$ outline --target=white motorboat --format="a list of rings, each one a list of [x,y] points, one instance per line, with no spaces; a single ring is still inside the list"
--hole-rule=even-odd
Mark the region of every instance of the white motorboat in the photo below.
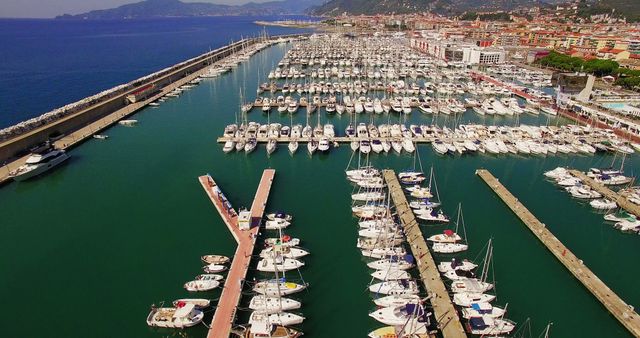
[[[203,262],[207,264],[225,264],[229,262],[230,261],[229,257],[220,255],[203,255],[205,256],[201,256],[202,263]]]
[[[204,272],[209,273],[216,273],[221,272],[226,270],[227,268],[226,266],[217,264],[209,264],[203,267]]]
[[[304,321],[305,318],[299,315],[291,313],[285,312],[280,312],[268,314],[257,311],[253,311],[249,319],[249,324],[264,321],[266,316],[266,320],[270,323],[276,325],[288,326],[300,324]]]
[[[564,188],[573,196],[573,197],[581,199],[595,199],[603,197],[600,193],[594,190],[587,186],[579,185],[577,186],[573,186]]]
[[[210,306],[211,302],[209,299],[208,299],[186,298],[182,298],[184,299],[178,299],[172,302],[174,307],[179,308],[183,307],[187,304],[192,304],[194,305],[196,309],[202,309],[206,308]]]
[[[426,178],[422,172],[417,172],[411,171],[409,172],[401,172],[397,175],[399,179],[402,184],[413,185],[418,185],[423,182]]]
[[[223,147],[223,152],[225,153],[229,153],[235,149],[235,141],[229,140],[227,141],[226,141]]]
[[[452,283],[450,287],[452,292],[457,293],[482,293],[487,291],[493,288],[493,285],[489,283],[473,279],[464,279],[460,280],[457,280]]]
[[[118,122],[120,125],[127,126],[132,126],[136,125],[138,121],[134,119],[129,119],[127,120],[122,120]]]
[[[262,295],[252,296],[248,307],[252,310],[267,314],[276,313],[283,311],[288,311],[298,309],[301,307],[301,302],[293,299],[281,297],[269,297]]]
[[[428,325],[428,316],[424,308],[421,304],[409,303],[404,305],[392,307],[381,308],[369,314],[370,317],[386,325],[412,327],[421,323]]]
[[[274,138],[270,138],[267,143],[266,149],[269,156],[271,154],[276,150],[277,146],[277,140]]]
[[[284,258],[280,256],[275,256],[277,257],[273,257],[262,259],[258,262],[257,270],[263,272],[275,272],[277,271],[284,272],[300,268],[306,264],[298,260],[289,258]]]
[[[617,203],[613,201],[606,199],[597,199],[590,201],[590,205],[595,209],[602,210],[609,210],[617,208]]]
[[[618,229],[624,232],[639,232],[640,230],[640,221],[636,220],[625,220],[614,223],[614,228]]]
[[[378,270],[372,273],[371,274],[372,277],[382,281],[398,280],[403,279],[409,279],[410,275],[408,271],[397,269],[391,269],[387,270]]]
[[[405,249],[402,247],[387,247],[385,248],[376,248],[369,250],[362,250],[363,256],[372,258],[381,259],[384,257],[393,256],[403,256],[407,254]]]
[[[220,286],[220,281],[216,280],[193,280],[195,281],[190,281],[184,284],[184,288],[188,291],[194,292],[197,291],[208,291],[216,288]]]
[[[357,201],[379,201],[384,199],[385,198],[385,194],[381,192],[377,191],[370,191],[372,192],[367,192],[352,194],[352,200]]]
[[[278,245],[279,246],[294,247],[300,244],[300,239],[296,238],[293,238],[288,235],[285,235],[281,237],[283,238],[266,238],[264,242],[265,242],[265,245],[270,246]]]
[[[311,139],[307,144],[307,149],[309,154],[312,155],[318,148],[318,141]]]
[[[497,297],[494,295],[479,293],[457,293],[453,295],[453,301],[456,305],[464,307],[470,307],[473,303],[477,303],[490,302],[492,301]]]
[[[369,291],[379,294],[389,295],[393,295],[418,294],[419,292],[418,287],[416,282],[411,280],[395,280],[391,281],[384,281],[379,283],[373,284],[369,286]]]
[[[326,137],[322,137],[319,142],[318,144],[318,148],[317,149],[322,152],[327,152],[330,148],[330,143],[328,138]]]
[[[266,216],[267,220],[284,220],[290,222],[291,222],[293,218],[292,216],[282,212],[276,212],[272,213],[268,213]]]
[[[556,182],[559,186],[566,187],[574,186],[583,183],[581,182],[583,181],[578,178],[573,177],[569,177],[567,178],[561,178],[561,179],[556,181]]]
[[[66,161],[69,157],[64,150],[52,149],[44,153],[38,153],[32,154],[27,158],[26,162],[14,171],[10,172],[10,176],[17,181],[23,181],[42,174]]]
[[[269,220],[265,222],[264,222],[266,231],[267,230],[278,230],[287,228],[291,223],[283,219],[276,219],[274,220]]]
[[[284,326],[271,324],[265,315],[263,320],[259,321],[254,316],[254,321],[244,333],[241,338],[296,338],[300,337],[304,333]]]
[[[455,270],[470,271],[478,267],[472,262],[465,259],[465,260],[460,261],[454,258],[450,261],[443,261],[438,264],[438,270],[442,273],[446,273],[446,272]]]
[[[423,323],[420,324],[411,326],[412,327],[398,326],[388,326],[382,327],[370,332],[367,337],[370,338],[430,338],[429,328]]]
[[[505,319],[495,318],[488,316],[479,316],[475,317],[470,317],[467,326],[467,330],[471,333],[475,335],[488,336],[495,336],[510,333],[515,327],[514,323]],[[544,110],[544,106],[542,109]]]
[[[410,303],[416,303],[420,301],[420,297],[418,295],[408,294],[401,294],[399,295],[390,295],[379,298],[374,299],[375,305],[379,307],[386,307],[399,306],[404,305]]]
[[[297,151],[299,144],[297,140],[291,140],[288,145],[288,149],[290,153],[291,154],[295,154],[296,150]]]
[[[468,250],[468,246],[467,244],[457,243],[434,243],[432,246],[432,250],[437,253],[457,253]]]
[[[195,304],[187,303],[185,305],[179,308],[175,307],[163,307],[159,308],[153,307],[152,308],[146,320],[148,325],[153,327],[174,328],[183,328],[195,326],[203,320],[204,316],[204,312],[196,308]]]
[[[502,318],[506,312],[504,309],[497,307],[492,306],[490,303],[473,303],[470,307],[462,309],[463,318],[469,319],[470,317],[485,316],[496,318]]]
[[[197,276],[196,275],[195,280],[212,280],[221,281],[225,278],[222,275],[218,274],[201,274]]]
[[[421,199],[417,200],[414,200],[409,203],[410,207],[413,209],[435,208],[440,206],[440,202],[433,202],[428,199]]]
[[[459,269],[455,269],[457,270],[450,270],[442,274],[444,276],[450,280],[460,280],[472,278],[476,278],[477,276],[471,271],[467,271]]]
[[[270,257],[275,254],[279,255],[286,258],[298,259],[308,255],[309,252],[299,248],[281,245],[271,246],[261,251],[260,256],[262,258],[266,258]]]
[[[451,220],[447,217],[442,210],[437,211],[434,209],[426,207],[428,208],[413,209],[414,212],[419,219],[431,222],[443,223],[447,223]]]
[[[255,284],[253,288],[253,291],[260,294],[268,296],[284,296],[296,293],[301,291],[305,289],[306,285],[299,284],[291,282],[287,282],[279,280],[269,280],[265,281],[261,281]]]
[[[393,257],[374,261],[367,264],[368,267],[375,270],[388,270],[392,269],[399,270],[406,270],[410,269],[414,267],[414,263],[402,258],[396,257]]]
[[[427,238],[428,241],[442,243],[455,243],[462,240],[461,236],[458,235],[458,234],[451,230],[447,229],[448,230],[444,230],[442,234],[434,235],[431,236]]]

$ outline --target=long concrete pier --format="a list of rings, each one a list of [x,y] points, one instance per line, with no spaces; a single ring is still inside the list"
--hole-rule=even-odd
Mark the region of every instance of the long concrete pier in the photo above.
[[[576,170],[569,170],[570,174],[582,180],[586,184],[601,194],[606,198],[617,203],[618,206],[630,213],[640,217],[640,206],[633,203],[628,200],[627,197],[610,189],[604,185],[595,181],[584,173],[580,171]]]
[[[224,286],[206,338],[228,338],[235,320],[237,308],[241,298],[242,290],[255,245],[260,226],[260,220],[262,219],[275,174],[275,169],[266,169],[263,173],[250,210],[252,227],[248,230],[240,230],[238,223],[238,215],[232,208],[211,176],[207,175],[199,177],[200,182],[209,197],[238,244]]]
[[[627,304],[602,281],[577,257],[565,246],[513,195],[487,170],[481,169],[476,171],[476,174],[481,177],[484,181],[522,221],[531,231],[564,266],[581,282],[628,331],[636,337],[640,337],[640,318],[631,306]]]
[[[437,268],[437,264],[433,258],[413,213],[410,208],[403,190],[393,170],[384,170],[383,175],[388,187],[412,252],[416,260],[420,276],[425,288],[431,296],[430,301],[434,311],[435,316],[438,321],[438,326],[441,331],[444,338],[452,338],[467,337],[459,318],[458,314]]]

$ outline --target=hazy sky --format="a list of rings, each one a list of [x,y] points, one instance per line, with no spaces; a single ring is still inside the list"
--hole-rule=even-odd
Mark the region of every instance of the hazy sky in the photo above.
[[[64,13],[73,14],[77,14],[96,9],[103,9],[116,7],[124,4],[138,2],[142,0],[0,0],[0,17],[42,18],[53,17]],[[241,4],[249,2],[251,0],[181,0],[187,2],[207,2],[225,4]],[[253,0],[253,2],[264,2],[269,0]]]

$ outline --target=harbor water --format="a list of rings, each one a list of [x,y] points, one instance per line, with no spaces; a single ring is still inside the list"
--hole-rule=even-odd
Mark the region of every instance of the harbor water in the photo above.
[[[235,122],[241,86],[252,101],[256,87],[283,56],[289,46],[281,44],[262,51],[233,72],[204,82],[155,108],[148,107],[132,117],[139,121],[135,127],[115,126],[105,132],[109,140],[92,139],[72,150],[70,162],[40,179],[6,185],[0,191],[0,297],[4,303],[2,337],[204,337],[208,329],[202,325],[181,332],[147,327],[145,320],[150,304],[192,296],[181,285],[201,272],[201,254],[233,255],[236,243],[202,189],[196,177],[210,173],[236,208],[250,205],[263,169],[276,168],[276,176],[266,210],[282,210],[294,215],[294,223],[286,233],[302,239],[302,246],[311,252],[300,272],[310,287],[300,295],[306,320],[301,327],[307,337],[361,337],[380,325],[366,315],[374,309],[367,287],[371,277],[356,246],[357,224],[350,211],[352,187],[343,174],[352,157],[348,144],[324,154],[308,155],[304,146],[292,157],[282,143],[269,158],[263,144],[255,152],[224,154],[216,141],[227,124]],[[552,321],[552,337],[626,337],[628,333],[599,302],[563,267],[473,172],[478,168],[487,168],[589,267],[630,305],[640,304],[636,283],[639,236],[621,233],[604,223],[601,215],[542,178],[543,172],[561,165],[584,169],[612,164],[613,155],[540,157],[475,155],[442,157],[434,153],[430,145],[417,145],[424,171],[433,166],[445,212],[454,218],[458,202],[462,202],[470,250],[459,257],[476,258],[489,239],[494,238],[494,274],[499,305],[508,304],[508,317],[521,324],[531,317],[531,331],[535,337]],[[458,122],[452,117],[437,117],[438,125],[472,122],[515,125],[515,117],[481,118],[469,110]],[[400,170],[414,166],[412,155],[371,155],[373,165]],[[291,120],[288,114],[250,112],[247,119],[258,122],[307,123],[302,108]],[[321,122],[331,121],[341,135],[349,121],[348,115],[329,117],[322,111]],[[567,123],[543,116],[522,115],[518,123],[541,124]],[[624,170],[631,175],[638,166],[638,156],[627,156]],[[414,111],[407,120],[430,123],[434,117]],[[443,231],[448,225],[422,227],[426,235]],[[387,114],[375,118],[377,123],[387,122]],[[219,290],[204,296],[217,299]],[[317,124],[317,113],[311,116],[311,125]],[[299,280],[296,272],[287,276]]]

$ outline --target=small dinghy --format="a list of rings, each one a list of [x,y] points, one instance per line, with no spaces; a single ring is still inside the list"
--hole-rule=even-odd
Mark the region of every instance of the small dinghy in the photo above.
[[[210,264],[208,265],[203,267],[204,272],[209,273],[215,273],[224,271],[228,268],[227,267],[223,265],[214,264]]]
[[[201,291],[207,291],[212,290],[220,286],[220,281],[214,280],[193,280],[195,281],[191,281],[184,284],[184,288],[188,291],[194,292]]]
[[[228,257],[220,255],[205,255],[201,257],[202,262],[206,263],[207,264],[225,264],[229,262],[230,260]]]

